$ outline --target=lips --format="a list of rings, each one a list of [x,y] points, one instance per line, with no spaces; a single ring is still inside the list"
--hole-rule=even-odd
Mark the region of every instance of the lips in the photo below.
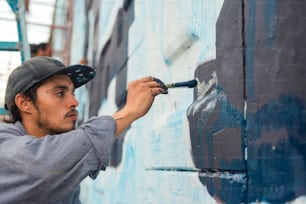
[[[71,118],[73,120],[77,120],[78,116],[78,112],[75,110],[71,110],[73,111],[69,111],[66,115],[66,117]]]

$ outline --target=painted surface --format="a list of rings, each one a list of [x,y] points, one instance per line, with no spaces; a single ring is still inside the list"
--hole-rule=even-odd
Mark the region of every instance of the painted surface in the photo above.
[[[249,200],[253,200],[258,197],[262,200],[281,203],[289,201],[306,194],[306,140],[305,111],[306,101],[305,88],[306,64],[305,53],[306,42],[304,38],[306,31],[305,23],[306,15],[305,1],[272,1],[247,1],[245,5],[246,23],[245,31],[246,53],[246,91],[248,98],[247,124],[248,156],[249,188],[248,192]]]
[[[82,99],[79,106],[83,107],[84,119],[92,115],[111,114],[125,103],[121,96],[128,82],[143,76],[152,75],[166,82],[184,81],[195,78],[200,82],[195,90],[186,88],[170,90],[168,96],[158,96],[149,114],[136,122],[118,139],[111,156],[110,167],[100,174],[96,180],[85,179],[82,184],[81,197],[83,203],[251,203],[259,202],[264,203],[306,203],[306,128],[305,107],[306,51],[305,28],[306,12],[303,0],[223,0],[183,0],[165,1],[161,0],[87,1],[77,0],[80,7],[94,3],[88,10],[91,31],[88,55],[92,65],[98,69],[98,77],[79,93]],[[78,14],[78,22],[83,22],[87,15]],[[82,45],[73,44],[73,50]]]

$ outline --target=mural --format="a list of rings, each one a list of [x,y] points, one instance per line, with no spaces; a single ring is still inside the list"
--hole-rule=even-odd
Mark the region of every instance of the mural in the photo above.
[[[100,54],[97,54],[99,50],[96,42],[92,48],[93,56],[97,56],[98,60],[95,64],[96,71],[96,75],[95,79],[88,83],[87,87],[90,94],[89,117],[98,115],[99,110],[102,102],[105,101],[108,96],[108,88],[113,78],[116,76],[116,91],[115,95],[116,105],[120,109],[125,103],[125,97],[124,97],[127,81],[127,76],[128,46],[128,35],[127,35],[129,28],[134,19],[133,1],[125,1],[123,7],[119,9],[116,17],[114,26],[110,38],[106,42]],[[91,1],[87,1],[87,6],[86,19],[90,18],[90,13],[91,9],[95,13],[94,24],[94,37],[98,42],[99,34],[99,21],[100,13],[99,7],[100,3],[98,0],[94,3]],[[114,145],[111,161],[111,165],[117,166],[121,162],[122,148],[122,144],[124,140],[124,132]]]
[[[246,51],[245,61],[246,83],[246,91],[248,99],[247,123],[248,155],[247,161],[248,167],[249,185],[248,196],[249,200],[265,200],[272,203],[280,203],[287,202],[306,194],[305,174],[306,170],[305,156],[306,152],[305,99],[305,92],[304,88],[306,72],[304,68],[306,61],[304,57],[306,44],[304,37],[306,30],[305,23],[305,7],[303,1],[286,1],[247,1],[245,5],[246,19],[245,35]]]
[[[303,0],[181,0],[169,1],[157,0],[139,1],[135,0],[109,1],[83,0],[88,27],[93,31],[87,34],[89,38],[88,55],[92,64],[97,70],[97,77],[87,88],[89,99],[89,107],[88,116],[111,113],[124,105],[123,95],[128,81],[147,75],[155,76],[166,82],[185,81],[195,77],[200,84],[193,90],[182,89],[170,90],[168,96],[158,97],[148,115],[136,123],[120,137],[113,149],[110,167],[100,174],[95,181],[85,180],[81,190],[83,203],[254,203],[258,202],[267,203],[306,202],[306,116],[305,112],[306,100],[305,82],[306,74],[305,8]],[[79,103],[87,103],[84,97]]]
[[[217,23],[216,60],[205,63],[198,68],[194,76],[202,82],[195,92],[195,102],[188,108],[188,114],[193,156],[196,166],[201,169],[213,170],[217,172],[229,172],[233,175],[240,173],[245,178],[237,184],[226,182],[224,178],[211,178],[199,177],[203,184],[207,186],[209,192],[221,202],[232,203],[239,203],[264,201],[270,203],[283,203],[292,201],[301,196],[306,194],[305,174],[306,170],[305,155],[306,151],[305,122],[305,89],[300,85],[305,83],[305,61],[302,56],[306,53],[300,49],[306,46],[302,36],[306,30],[302,23],[305,18],[303,2],[281,1],[225,1]],[[298,29],[291,28],[292,22],[297,20]],[[238,196],[233,198],[233,192]],[[294,34],[294,38],[287,37]]]

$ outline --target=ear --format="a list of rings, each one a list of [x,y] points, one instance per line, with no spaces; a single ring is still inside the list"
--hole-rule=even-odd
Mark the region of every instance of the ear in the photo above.
[[[20,93],[18,93],[15,97],[15,103],[18,108],[21,112],[30,113],[32,109],[33,105],[32,101],[27,97]]]

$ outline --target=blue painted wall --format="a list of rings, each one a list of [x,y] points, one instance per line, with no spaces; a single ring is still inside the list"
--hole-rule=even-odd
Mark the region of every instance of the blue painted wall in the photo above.
[[[175,0],[171,1],[153,0],[134,0],[102,1],[76,0],[75,5],[73,40],[71,58],[76,64],[87,41],[89,45],[86,54],[91,65],[97,68],[98,74],[96,79],[77,93],[80,99],[80,107],[84,120],[93,115],[111,114],[125,103],[121,96],[128,82],[143,76],[151,75],[159,78],[165,82],[183,81],[196,78],[200,84],[194,89],[172,89],[167,96],[158,96],[150,112],[131,126],[116,143],[110,159],[110,166],[93,181],[87,177],[82,184],[81,197],[83,203],[233,203],[283,203],[287,202],[306,203],[306,130],[305,107],[306,51],[305,28],[306,10],[303,0],[213,0]],[[86,38],[85,28],[89,28],[89,37]]]

